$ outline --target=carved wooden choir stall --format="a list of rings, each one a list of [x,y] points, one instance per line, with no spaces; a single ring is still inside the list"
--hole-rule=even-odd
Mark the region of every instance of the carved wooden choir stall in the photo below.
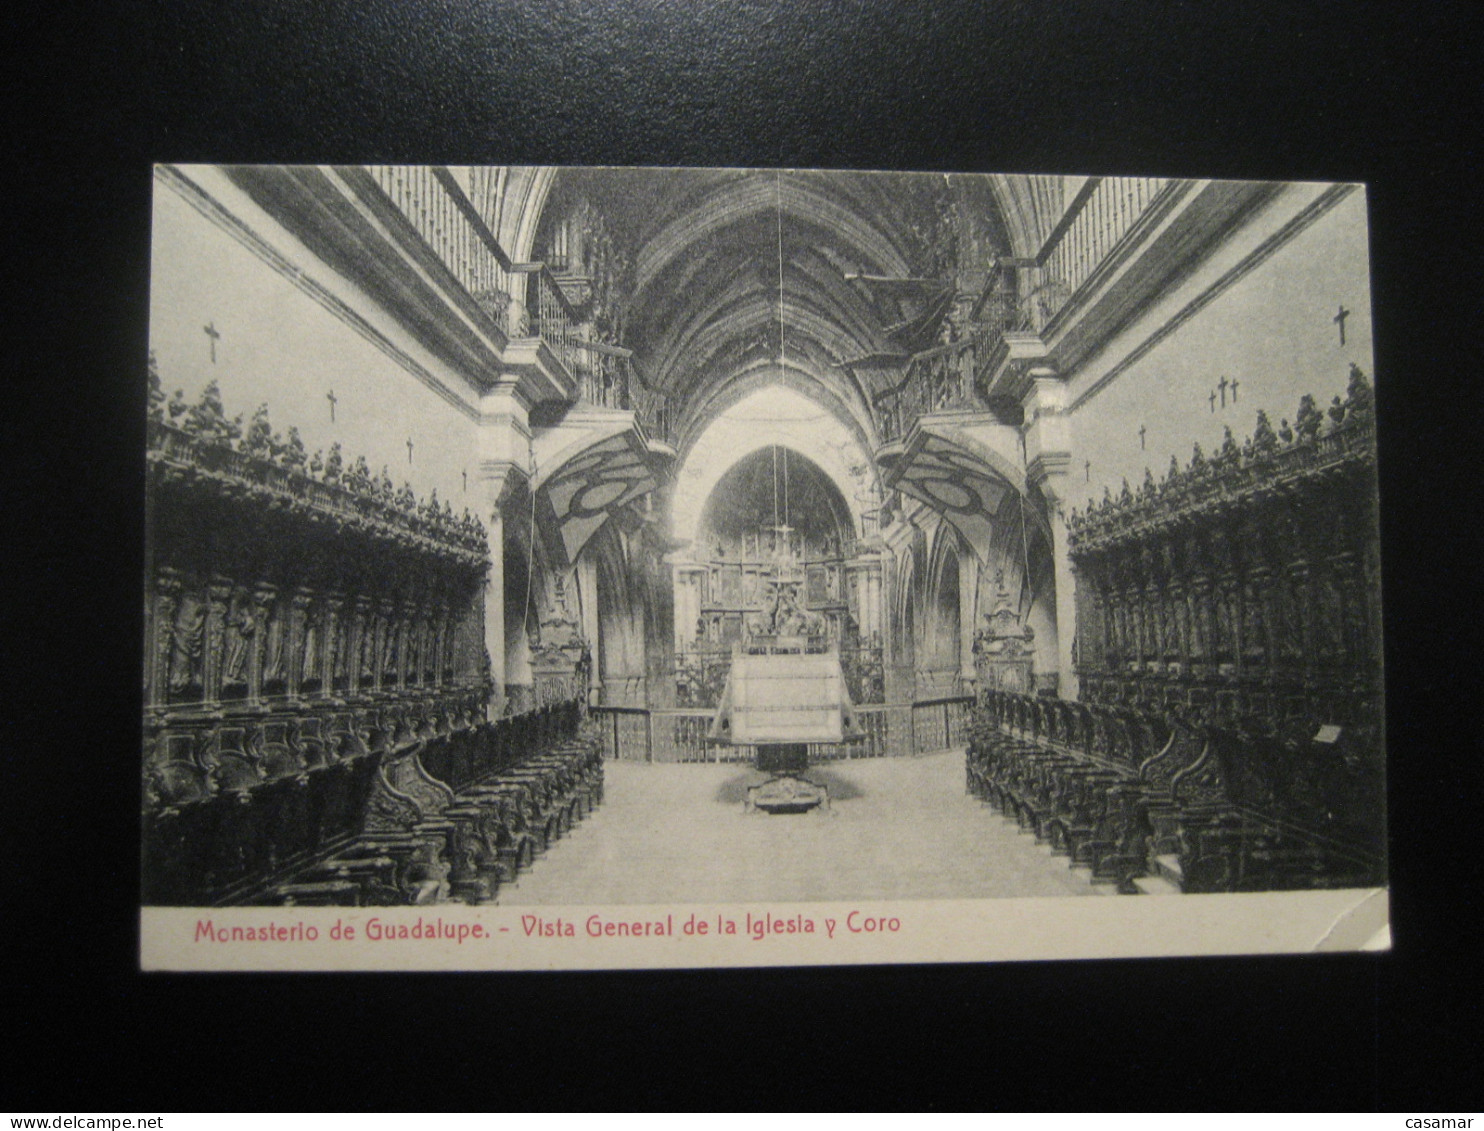
[[[1277,432],[1260,412],[1254,436],[1239,447],[1230,433],[1217,455],[1206,459],[1198,448],[1189,465],[1069,520],[1070,550],[1077,572],[1079,702],[1029,697],[984,678],[967,768],[968,788],[1101,879],[1130,892],[1263,890],[1373,885],[1384,880],[1384,777],[1381,733],[1378,582],[1374,545],[1374,424],[1371,389],[1353,366],[1348,394],[1322,415],[1305,396],[1292,429],[1285,419]]]
[[[602,798],[600,751],[581,729],[581,697],[550,695],[539,711],[486,722],[489,680],[483,645],[481,592],[488,563],[484,526],[433,498],[419,503],[409,486],[395,491],[385,470],[373,478],[363,458],[347,468],[338,444],[309,458],[294,428],[278,436],[262,406],[248,425],[226,418],[214,383],[192,407],[178,394],[167,403],[152,365],[147,490],[150,555],[147,582],[144,732],[143,893],[145,903],[196,905],[251,903],[386,904],[488,899]]]

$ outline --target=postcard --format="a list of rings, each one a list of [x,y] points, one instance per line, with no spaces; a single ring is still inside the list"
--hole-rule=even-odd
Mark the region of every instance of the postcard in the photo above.
[[[1381,949],[1389,946],[1373,355],[1365,186],[1113,176],[566,167],[157,165],[154,175],[148,381],[141,949],[144,970],[534,970],[1006,961]]]

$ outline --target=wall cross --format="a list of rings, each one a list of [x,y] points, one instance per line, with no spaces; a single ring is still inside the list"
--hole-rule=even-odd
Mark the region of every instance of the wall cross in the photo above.
[[[1142,424],[1139,430],[1139,434],[1141,443],[1141,450],[1145,450],[1146,446],[1146,437],[1147,427]]]
[[[1226,390],[1229,384],[1228,380],[1223,374],[1218,383],[1218,388],[1220,393],[1221,407],[1226,408]]]
[[[1239,382],[1235,379],[1233,379],[1230,384],[1232,395],[1232,400],[1235,405],[1237,399],[1237,393]]]
[[[414,444],[413,440],[409,437],[406,442],[406,446],[408,451],[408,460],[409,464],[413,464],[413,456]]]
[[[1084,460],[1085,470],[1085,481],[1090,483],[1090,460]]]
[[[1212,391],[1210,394],[1208,399],[1211,407],[1210,411],[1214,414],[1215,408],[1215,403],[1217,396],[1216,392]]]
[[[467,494],[467,470],[462,470],[461,474],[463,482],[463,491]]]
[[[326,395],[326,398],[329,403],[330,413],[330,418],[333,424],[336,419],[335,411],[338,400],[332,388]]]
[[[1346,345],[1346,331],[1345,327],[1346,319],[1352,314],[1342,305],[1340,305],[1337,314],[1332,321],[1339,326],[1339,341],[1341,346]]]
[[[222,334],[214,328],[214,321],[202,327],[203,331],[210,340],[210,359],[213,364],[216,362],[216,354],[215,349],[216,343],[220,338]]]

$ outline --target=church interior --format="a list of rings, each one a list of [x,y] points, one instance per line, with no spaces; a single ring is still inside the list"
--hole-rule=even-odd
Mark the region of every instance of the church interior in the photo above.
[[[1366,195],[1359,185],[1103,177],[646,168],[157,165],[151,273],[143,713],[143,899],[148,905],[395,905],[1191,894],[1379,886],[1386,882],[1379,564]],[[775,730],[749,733],[769,670]]]

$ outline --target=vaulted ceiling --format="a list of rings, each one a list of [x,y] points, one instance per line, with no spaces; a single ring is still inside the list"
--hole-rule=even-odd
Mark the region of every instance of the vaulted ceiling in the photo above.
[[[911,353],[931,343],[946,309],[973,271],[1014,250],[988,178],[957,175],[749,170],[567,169],[555,172],[540,229],[582,199],[605,219],[619,258],[625,313],[623,343],[634,351],[645,380],[669,394],[682,438],[696,436],[712,416],[749,389],[768,382],[793,386],[871,435],[870,395],[899,379],[900,366]],[[534,253],[541,255],[544,236],[538,231]]]

